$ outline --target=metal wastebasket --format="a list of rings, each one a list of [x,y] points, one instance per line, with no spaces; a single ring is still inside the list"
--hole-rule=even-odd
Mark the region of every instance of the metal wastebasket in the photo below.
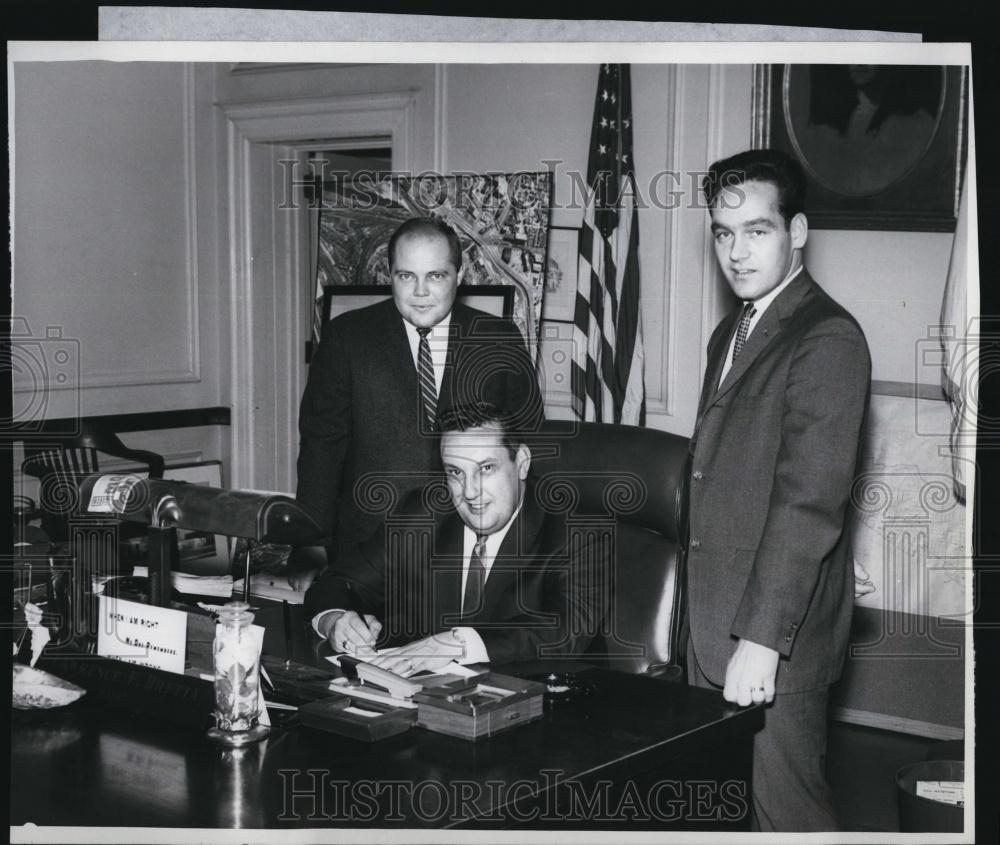
[[[953,805],[916,795],[916,781],[964,781],[964,762],[952,760],[926,760],[902,767],[895,775],[899,808],[900,832],[962,832],[964,824],[964,807]]]

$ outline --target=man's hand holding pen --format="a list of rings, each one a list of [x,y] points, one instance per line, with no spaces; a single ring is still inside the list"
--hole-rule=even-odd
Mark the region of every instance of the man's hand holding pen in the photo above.
[[[383,626],[377,618],[370,614],[360,615],[353,611],[330,611],[319,622],[320,633],[326,637],[334,651],[354,654],[360,651],[372,651]]]

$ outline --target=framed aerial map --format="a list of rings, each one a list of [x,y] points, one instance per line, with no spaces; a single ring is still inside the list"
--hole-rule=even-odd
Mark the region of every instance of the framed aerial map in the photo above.
[[[386,244],[394,230],[404,221],[414,216],[434,216],[448,223],[460,237],[463,253],[463,285],[509,285],[514,291],[513,320],[524,337],[533,360],[537,353],[537,340],[545,283],[546,254],[548,247],[551,174],[547,172],[476,175],[470,174],[403,176],[391,174],[377,181],[337,183],[322,193],[319,221],[318,255],[313,322],[313,341],[317,342],[324,313],[323,289],[332,285],[390,285]]]

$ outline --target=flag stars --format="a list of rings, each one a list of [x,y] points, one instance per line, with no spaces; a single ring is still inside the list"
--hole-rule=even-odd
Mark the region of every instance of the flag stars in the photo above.
[[[609,98],[609,94],[608,92],[605,88],[602,92],[601,96],[604,101],[607,101]],[[613,103],[614,101],[614,97],[612,95],[611,99]]]
[[[602,117],[600,122],[600,126],[603,128],[607,128],[608,124],[607,118],[603,117]]]
[[[627,118],[626,118],[624,119],[623,120],[623,127],[626,129],[630,128],[631,121]]]
[[[598,146],[598,150],[599,154],[603,155],[607,153],[607,147],[604,145],[599,144]]]

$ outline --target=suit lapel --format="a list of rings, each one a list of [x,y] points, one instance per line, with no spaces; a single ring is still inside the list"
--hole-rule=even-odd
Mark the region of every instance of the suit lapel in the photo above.
[[[741,380],[760,355],[780,336],[784,323],[791,318],[802,299],[811,288],[813,283],[804,268],[797,278],[771,303],[747,340],[742,350],[713,397],[709,405],[719,401],[723,397]]]
[[[438,398],[438,406],[439,412],[450,405],[453,400],[452,382],[454,377],[457,357],[460,351],[462,342],[468,339],[470,331],[470,326],[467,313],[461,304],[456,302],[453,306],[449,330],[448,345],[440,392]]]
[[[413,362],[413,357],[401,316],[391,298],[385,304],[383,319],[385,327],[383,350],[389,371],[393,373],[399,387],[399,396],[404,397],[411,397],[411,404],[415,407],[419,396],[416,372]]]
[[[726,330],[716,335],[717,341],[714,347],[710,348],[707,362],[705,379],[702,388],[697,416],[698,422],[709,406],[717,390],[723,366],[730,342],[738,324],[740,310],[738,309],[730,314]]]
[[[513,595],[517,589],[517,583],[521,573],[526,565],[531,565],[530,561],[526,561],[534,549],[544,516],[540,508],[534,504],[530,489],[526,491],[521,510],[504,539],[493,562],[485,587],[483,605],[481,616],[487,619],[491,618],[499,601],[506,595]]]
[[[433,540],[431,575],[433,583],[433,612],[432,629],[436,630],[458,624],[458,618],[461,611],[461,592],[464,561],[463,553],[464,525],[457,513],[451,512],[441,523]]]

